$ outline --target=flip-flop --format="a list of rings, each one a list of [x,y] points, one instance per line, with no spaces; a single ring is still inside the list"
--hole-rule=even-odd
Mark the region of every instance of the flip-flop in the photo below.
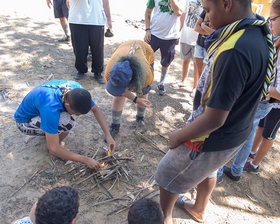
[[[191,201],[191,200],[183,196],[179,196],[177,200],[176,201],[175,205],[180,208],[184,210],[186,214],[192,218],[194,220],[200,223],[204,222],[204,220],[197,217],[190,211],[186,210],[184,206],[187,202],[187,201]]]

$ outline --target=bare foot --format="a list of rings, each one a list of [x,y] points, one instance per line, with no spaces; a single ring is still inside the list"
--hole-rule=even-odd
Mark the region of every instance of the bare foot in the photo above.
[[[172,217],[171,218],[167,218],[167,216],[164,220],[164,224],[173,224]]]
[[[204,214],[203,214],[199,212],[195,211],[194,206],[194,204],[186,202],[184,204],[184,208],[188,214],[197,221],[199,222],[203,222],[204,220]]]

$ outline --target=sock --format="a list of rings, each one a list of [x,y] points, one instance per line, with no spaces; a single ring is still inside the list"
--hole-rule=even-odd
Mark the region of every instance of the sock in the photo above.
[[[250,163],[256,170],[258,167],[258,165],[253,164],[252,160]]]
[[[162,67],[161,72],[161,76],[160,81],[158,85],[164,84],[164,81],[166,77],[167,73],[168,70],[164,70]]]
[[[69,37],[70,36],[68,24],[63,26],[62,27],[64,32],[67,37]]]
[[[137,107],[137,116],[143,118],[144,116],[144,115],[146,108]]]
[[[122,110],[120,111],[116,111],[112,110],[112,124],[120,124],[122,112]]]

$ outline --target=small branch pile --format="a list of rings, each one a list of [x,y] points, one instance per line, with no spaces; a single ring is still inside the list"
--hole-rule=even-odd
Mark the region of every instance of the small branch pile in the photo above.
[[[86,188],[80,188],[80,190],[88,191],[93,189],[97,186],[101,186],[108,194],[111,198],[113,197],[110,192],[110,191],[114,186],[119,179],[119,178],[124,177],[128,181],[134,180],[133,179],[133,178],[129,173],[129,169],[128,164],[127,162],[132,160],[132,157],[126,158],[121,158],[116,154],[115,154],[111,156],[107,156],[100,159],[97,161],[101,164],[101,168],[97,171],[95,171],[85,178],[81,180],[80,180],[74,184],[75,187],[79,186],[83,183],[88,182],[86,183],[91,182],[91,186]],[[114,181],[112,185],[108,190],[102,183],[109,180],[114,180]]]

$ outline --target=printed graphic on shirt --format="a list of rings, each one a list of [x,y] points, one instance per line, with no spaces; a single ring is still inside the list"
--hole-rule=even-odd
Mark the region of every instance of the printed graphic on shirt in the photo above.
[[[201,1],[197,0],[190,0],[189,3],[188,12],[186,12],[185,25],[185,26],[190,28],[194,28],[194,26],[199,17],[200,14],[202,10],[202,6]]]
[[[170,12],[168,13],[173,14],[173,8],[172,10],[171,5],[169,1],[170,0],[163,0],[159,2],[160,11],[163,12]]]

